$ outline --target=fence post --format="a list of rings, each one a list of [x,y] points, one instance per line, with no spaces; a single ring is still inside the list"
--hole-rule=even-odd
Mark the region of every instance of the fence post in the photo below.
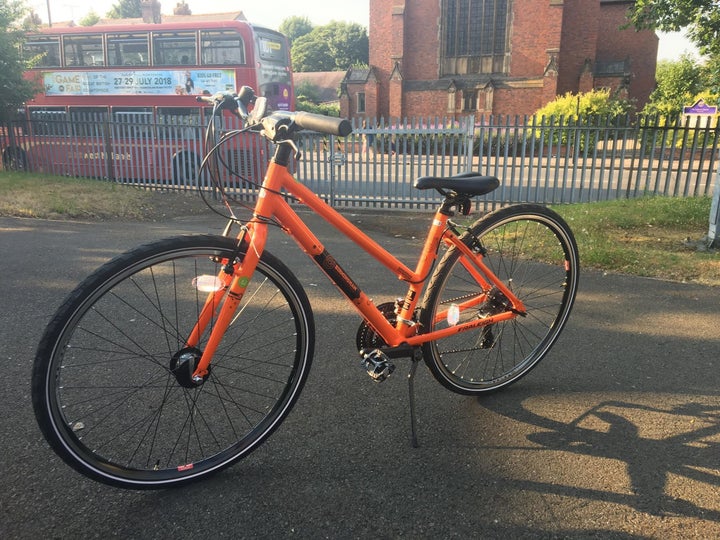
[[[465,139],[464,143],[466,147],[465,150],[465,170],[469,171],[473,171],[473,155],[475,131],[475,116],[466,116],[464,121],[465,135]]]
[[[113,160],[111,156],[112,154],[112,132],[109,119],[106,119],[103,123],[103,148],[105,156],[106,173],[108,179],[114,181],[115,179]]]
[[[337,140],[334,135],[328,135],[328,159],[330,167],[329,176],[329,199],[328,203],[331,207],[335,207],[335,184],[340,172],[340,168],[344,162],[344,155],[336,150]]]
[[[718,238],[718,227],[720,227],[720,165],[716,174],[716,175],[709,219],[709,230],[707,243],[710,248],[720,248],[720,238]]]

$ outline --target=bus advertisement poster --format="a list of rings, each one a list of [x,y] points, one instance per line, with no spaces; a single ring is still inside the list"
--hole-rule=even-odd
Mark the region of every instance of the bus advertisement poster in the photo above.
[[[88,71],[59,71],[42,73],[46,96],[73,96],[132,95],[174,95],[211,94],[228,91],[232,92],[236,90],[235,72],[231,69],[214,69],[210,70],[186,70]]]

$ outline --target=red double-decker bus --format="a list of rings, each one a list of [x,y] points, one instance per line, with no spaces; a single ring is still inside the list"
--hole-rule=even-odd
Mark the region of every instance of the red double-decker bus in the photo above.
[[[58,174],[120,178],[152,178],[183,183],[191,181],[200,162],[202,127],[208,121],[205,110],[196,100],[197,95],[236,91],[244,85],[252,86],[258,94],[268,98],[269,107],[278,110],[294,110],[294,93],[288,45],[283,34],[239,20],[196,20],[188,15],[183,21],[155,24],[103,24],[90,27],[51,27],[27,36],[23,51],[26,58],[36,58],[35,67],[26,74],[41,84],[44,89],[19,112],[23,121],[4,138],[3,161],[6,168],[27,168]],[[249,142],[238,139],[234,162],[257,161]]]

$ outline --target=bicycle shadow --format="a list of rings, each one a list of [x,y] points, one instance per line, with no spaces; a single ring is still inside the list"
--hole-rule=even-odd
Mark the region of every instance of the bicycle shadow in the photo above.
[[[668,487],[672,476],[705,484],[714,489],[720,488],[720,471],[718,467],[720,452],[720,407],[697,402],[682,403],[666,408],[624,401],[607,400],[599,402],[568,422],[560,421],[534,412],[522,400],[514,399],[512,391],[499,398],[479,399],[481,407],[531,427],[533,431],[525,436],[527,440],[537,446],[536,451],[564,452],[593,458],[618,461],[624,464],[631,493],[619,493],[610,489],[602,490],[532,481],[520,481],[524,489],[625,505],[640,512],[658,516],[672,515],[720,521],[720,509],[707,508],[669,493]],[[653,429],[653,419],[648,418],[646,426],[638,417],[663,416],[666,424],[669,420],[694,427],[665,437],[656,437],[642,433]]]

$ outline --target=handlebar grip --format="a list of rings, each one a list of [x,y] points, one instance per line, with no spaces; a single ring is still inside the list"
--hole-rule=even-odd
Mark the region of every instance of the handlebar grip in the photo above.
[[[295,112],[293,120],[301,128],[322,133],[344,137],[352,133],[352,125],[347,119],[320,115],[303,111]]]

